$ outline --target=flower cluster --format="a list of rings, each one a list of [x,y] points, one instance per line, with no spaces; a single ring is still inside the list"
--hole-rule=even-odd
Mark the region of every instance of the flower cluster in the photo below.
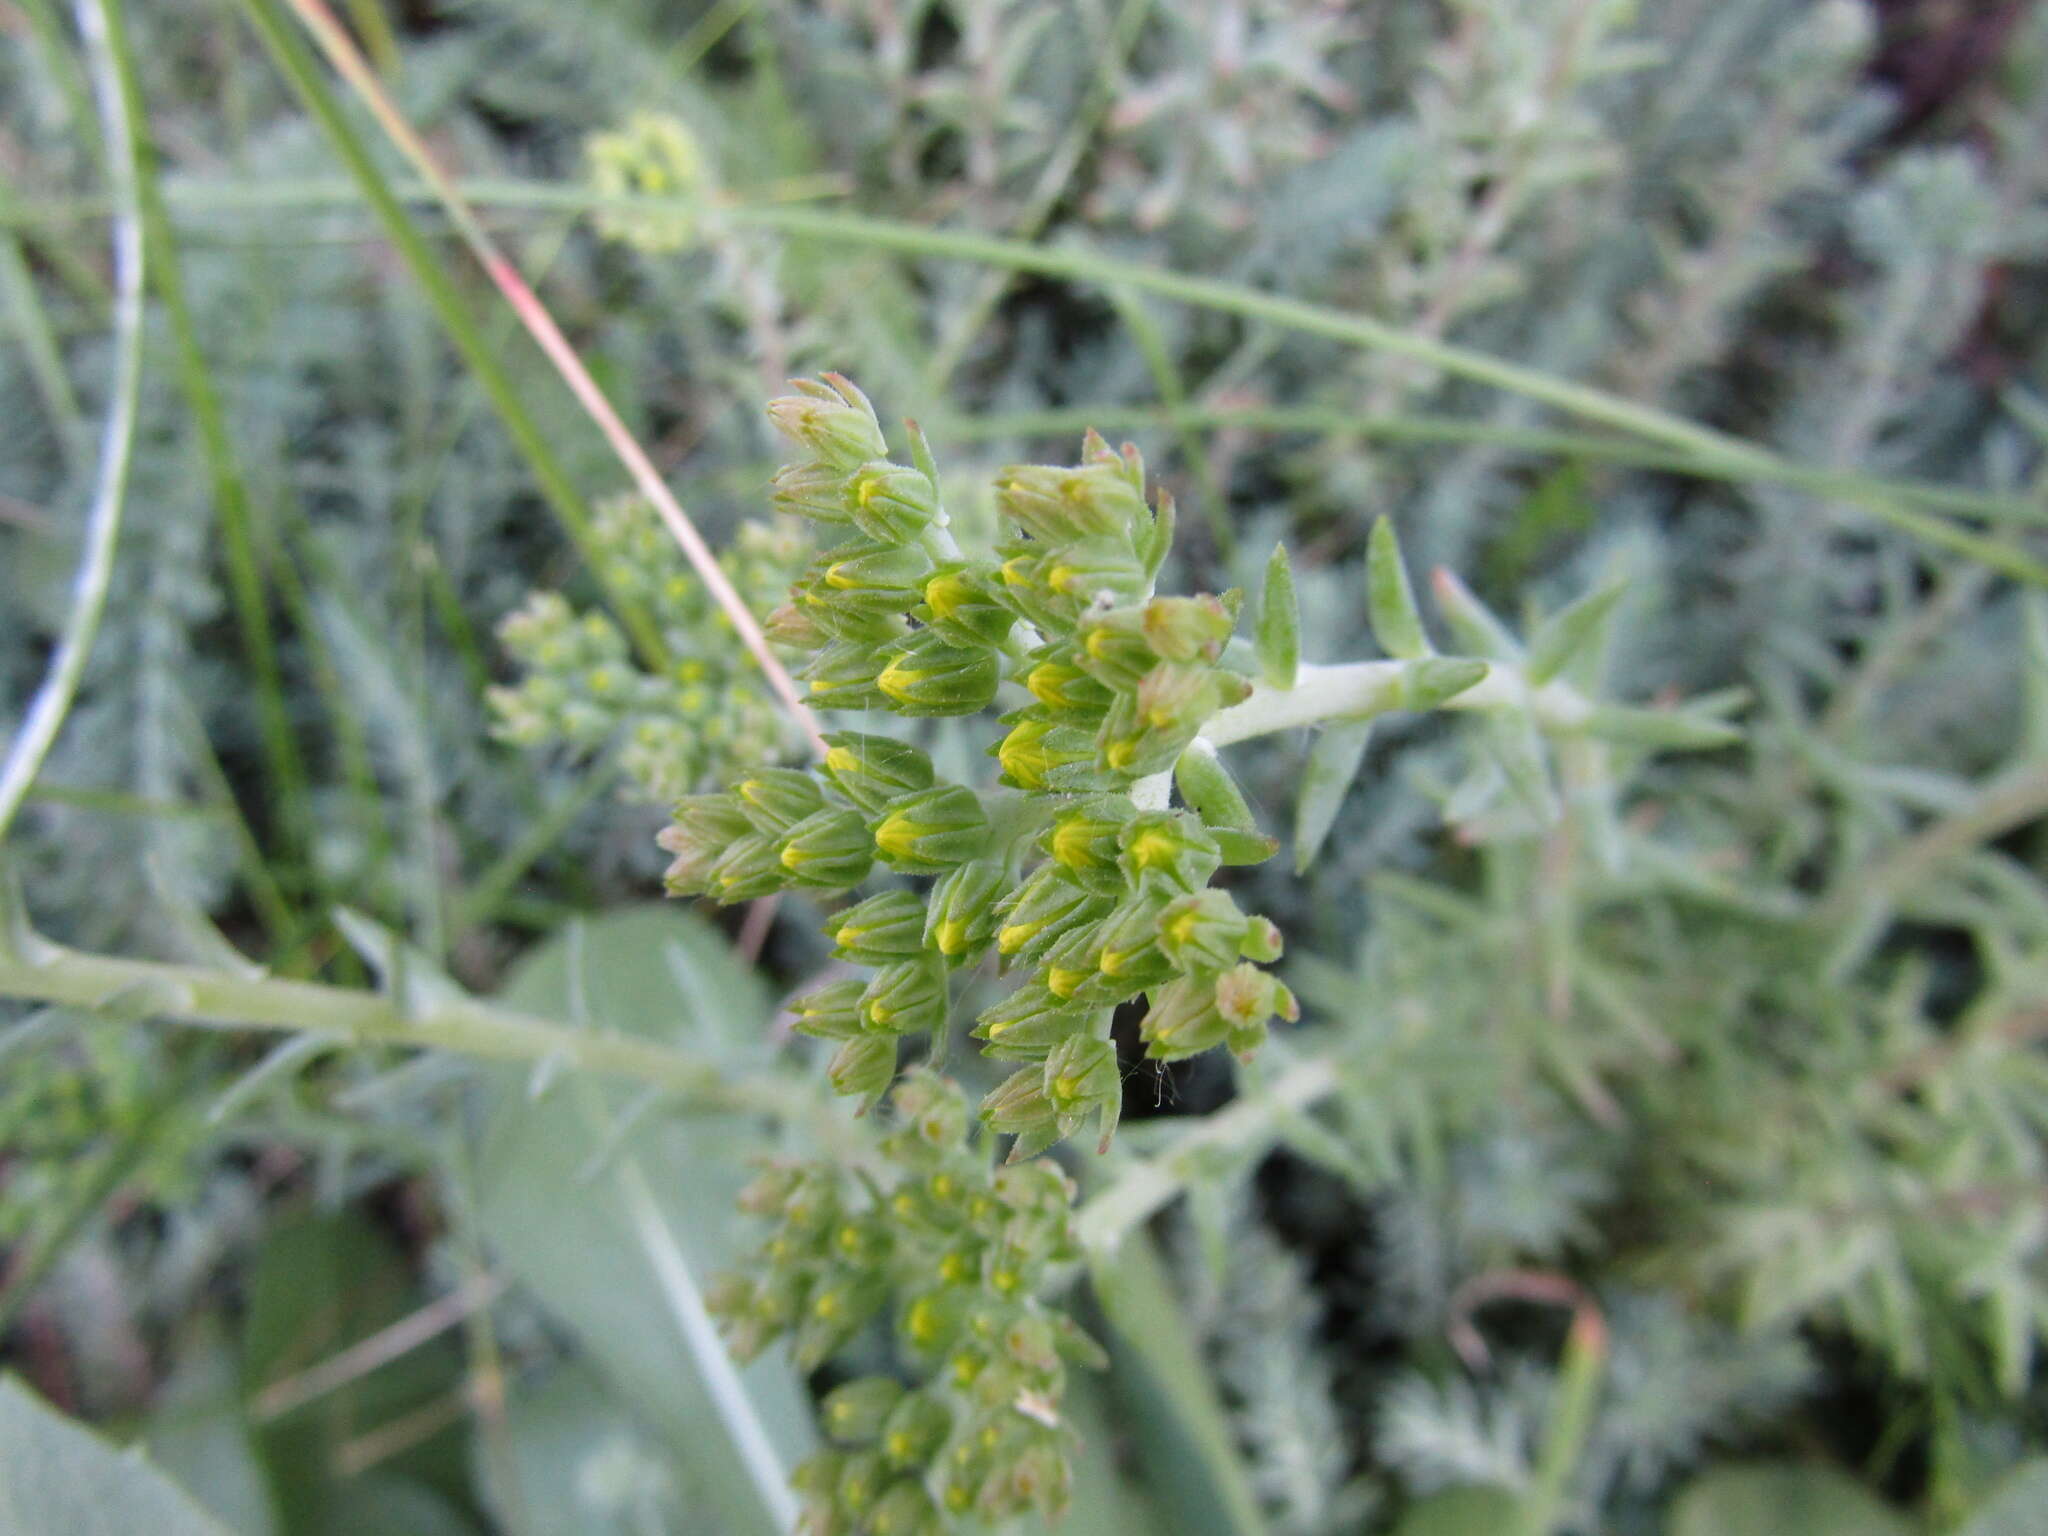
[[[628,494],[597,507],[591,529],[609,589],[653,616],[666,657],[665,674],[642,669],[620,628],[601,612],[577,612],[556,592],[535,592],[500,625],[500,638],[525,671],[518,685],[491,689],[489,699],[501,737],[524,746],[560,744],[587,753],[619,742],[621,767],[645,799],[666,803],[743,764],[776,760],[788,750],[789,726],[733,637],[730,619],[704,589],[644,498]],[[756,613],[774,605],[808,550],[800,526],[781,521],[743,524],[734,549],[720,562],[741,595]]]
[[[1070,1431],[1058,1412],[1068,1364],[1102,1365],[1099,1346],[1039,1297],[1078,1256],[1071,1229],[1071,1185],[1049,1161],[997,1168],[970,1142],[968,1104],[955,1085],[925,1070],[906,1075],[890,1099],[895,1126],[882,1145],[894,1183],[884,1185],[835,1163],[773,1164],[742,1193],[742,1208],[778,1223],[748,1273],[721,1280],[709,1299],[736,1354],[746,1359],[786,1334],[800,1366],[814,1368],[893,1304],[894,1339],[909,1385],[894,1375],[868,1375],[846,1382],[824,1398],[821,1422],[832,1444],[797,1471],[809,1532],[923,1536],[964,1515],[997,1523],[1030,1510],[1054,1518],[1068,1501]]]
[[[601,234],[653,255],[683,250],[697,236],[700,214],[686,204],[706,199],[714,183],[705,153],[687,127],[673,115],[644,111],[633,114],[619,130],[591,135],[586,148],[594,187],[600,194],[614,198],[641,197],[675,200],[676,206],[652,209],[617,206],[601,208],[594,221]]]
[[[806,670],[813,702],[828,708],[883,708],[903,716],[970,715],[989,707],[1006,678],[1029,702],[1001,717],[1000,790],[941,782],[923,751],[894,737],[838,732],[817,771],[758,771],[722,794],[686,798],[661,841],[673,855],[668,889],[732,902],[791,888],[849,892],[879,863],[905,876],[934,878],[929,892],[890,888],[834,915],[828,929],[840,957],[871,968],[871,975],[832,981],[797,1002],[798,1029],[840,1043],[829,1071],[838,1090],[873,1102],[894,1079],[901,1036],[945,1030],[952,973],[992,955],[1019,984],[979,1016],[975,1032],[989,1056],[1022,1065],[982,1103],[983,1117],[1028,1157],[1096,1117],[1105,1144],[1118,1116],[1121,1078],[1108,1024],[1117,1006],[1147,996],[1141,1034],[1152,1057],[1168,1060],[1224,1045],[1243,1055],[1258,1046],[1272,1016],[1295,1017],[1293,996],[1260,965],[1279,957],[1278,931],[1208,884],[1220,864],[1263,859],[1274,845],[1236,824],[1210,826],[1194,812],[1141,808],[1132,795],[1140,780],[1172,771],[1207,719],[1248,694],[1251,681],[1221,663],[1235,620],[1235,601],[1151,595],[1172,534],[1171,503],[1148,507],[1141,461],[1090,436],[1078,467],[1020,466],[1001,472],[997,502],[1013,535],[986,561],[962,559],[948,539],[928,455],[915,467],[892,463],[874,410],[850,382],[831,376],[771,405],[772,419],[812,456],[776,476],[776,504],[850,536],[817,557],[768,626],[780,641],[812,652]]]

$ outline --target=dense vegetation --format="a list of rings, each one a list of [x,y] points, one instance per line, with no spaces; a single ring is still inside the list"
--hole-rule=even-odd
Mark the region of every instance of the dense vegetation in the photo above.
[[[692,0],[348,0],[14,0],[0,17],[0,1352],[0,1529],[285,1532],[925,1532],[1012,1520],[1076,1532],[2026,1533],[2048,1529],[2048,538],[2048,9],[1911,0]],[[563,383],[503,253],[648,457],[644,474]],[[120,1461],[58,1411],[150,1456]]]

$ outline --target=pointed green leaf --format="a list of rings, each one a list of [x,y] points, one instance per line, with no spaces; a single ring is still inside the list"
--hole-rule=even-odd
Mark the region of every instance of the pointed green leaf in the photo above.
[[[1513,662],[1521,660],[1522,648],[1506,625],[1450,570],[1439,568],[1432,573],[1433,593],[1453,634],[1465,649],[1495,660]]]
[[[1268,686],[1283,689],[1294,688],[1299,668],[1300,622],[1297,594],[1284,544],[1276,544],[1265,573],[1256,632],[1256,647],[1262,675]]]
[[[1235,779],[1221,761],[1214,747],[1199,739],[1182,754],[1174,769],[1175,783],[1184,801],[1197,812],[1210,828],[1256,831],[1256,821]]]
[[[1531,638],[1526,672],[1530,683],[1537,687],[1554,679],[1576,657],[1591,647],[1604,644],[1607,629],[1619,601],[1628,589],[1619,583],[1584,596],[1543,622]]]
[[[1402,673],[1401,708],[1421,712],[1438,708],[1451,699],[1475,686],[1489,674],[1490,663],[1474,658],[1447,658],[1427,657],[1409,663]]]
[[[1325,727],[1312,745],[1297,799],[1294,835],[1294,867],[1297,874],[1306,870],[1315,859],[1364,760],[1371,730],[1371,721],[1336,721]]]
[[[1616,743],[1666,750],[1705,750],[1731,745],[1743,739],[1740,729],[1725,722],[1702,717],[1695,711],[1674,711],[1602,705],[1594,707],[1579,727],[1585,734]]]
[[[1222,863],[1227,866],[1236,867],[1255,865],[1263,862],[1277,852],[1279,845],[1277,840],[1253,831],[1225,828],[1211,828],[1211,834],[1219,847]]]
[[[1489,751],[1503,772],[1509,789],[1529,813],[1545,826],[1554,823],[1562,810],[1552,783],[1548,756],[1533,717],[1523,709],[1502,709],[1488,712],[1486,734]]]
[[[1367,573],[1368,607],[1371,628],[1381,649],[1390,657],[1409,660],[1429,655],[1433,652],[1425,632],[1392,523],[1383,516],[1375,523],[1369,539]]]

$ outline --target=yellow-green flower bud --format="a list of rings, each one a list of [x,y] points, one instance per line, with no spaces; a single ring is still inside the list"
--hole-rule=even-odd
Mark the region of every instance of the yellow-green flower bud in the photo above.
[[[825,374],[822,381],[802,380],[791,381],[796,394],[770,400],[767,411],[776,428],[816,457],[849,474],[868,462],[887,457],[887,444],[876,415],[866,396],[852,383],[838,374]]]
[[[873,827],[874,840],[882,858],[896,869],[915,874],[939,874],[976,857],[988,841],[989,825],[979,797],[961,785],[940,785],[891,801]]]
[[[995,645],[1005,640],[1013,625],[1012,611],[996,596],[998,578],[992,566],[951,564],[940,567],[927,578],[923,590],[923,604],[915,616],[950,643],[965,645]]]
[[[1052,544],[1095,538],[1119,538],[1131,543],[1150,529],[1151,515],[1140,490],[1130,480],[1123,464],[1112,454],[1079,467],[1024,465],[1006,467],[997,474],[997,504],[999,512],[1031,537]]]
[[[757,770],[732,786],[739,811],[753,830],[768,834],[785,834],[798,823],[825,808],[824,794],[809,774],[801,770],[767,768]]]
[[[750,833],[733,842],[715,864],[707,884],[707,893],[723,905],[753,899],[782,890],[789,882],[788,872],[780,864],[778,840],[762,833]]]
[[[665,887],[674,895],[704,894],[710,887],[713,869],[734,842],[750,829],[736,797],[729,795],[688,796],[677,804],[673,823],[656,834],[657,845],[676,856],[664,874]]]
[[[1173,966],[1180,971],[1218,971],[1236,962],[1254,926],[1226,892],[1207,888],[1172,901],[1159,915],[1157,926],[1159,946]]]
[[[1115,981],[1124,997],[1166,981],[1178,969],[1161,946],[1159,900],[1145,893],[1127,900],[1102,925],[1097,964],[1102,975]]]
[[[946,1524],[930,1497],[919,1483],[909,1478],[902,1478],[889,1486],[867,1514],[865,1529],[869,1536],[941,1536]]]
[[[924,950],[928,914],[925,901],[908,890],[892,890],[873,896],[826,919],[825,931],[835,944],[834,956],[867,965],[880,965],[919,954]],[[872,851],[872,840],[863,826],[862,835]]]
[[[923,956],[890,964],[877,971],[866,988],[861,1005],[865,1027],[872,1032],[889,1036],[940,1031],[945,1025],[949,1003],[946,968],[934,957]]]
[[[833,637],[812,615],[794,603],[783,603],[769,612],[763,620],[764,635],[773,644],[801,651],[816,651],[828,644]]]
[[[793,1000],[790,1006],[796,1031],[818,1038],[849,1040],[863,1032],[865,1022],[861,1006],[866,984],[861,978],[843,978],[825,984]]]
[[[828,1075],[836,1092],[844,1096],[862,1098],[869,1106],[881,1097],[895,1077],[897,1054],[896,1038],[892,1035],[868,1033],[843,1042],[828,1067]]]
[[[880,1309],[887,1299],[887,1282],[879,1272],[832,1269],[820,1276],[804,1299],[791,1350],[799,1367],[808,1372],[840,1349]],[[865,1042],[848,1042],[851,1047]]]
[[[865,1445],[878,1439],[887,1421],[906,1395],[902,1384],[890,1377],[868,1376],[843,1384],[826,1395],[820,1406],[820,1423],[826,1434],[841,1445],[854,1446]]]
[[[1004,905],[997,931],[997,951],[1013,963],[1030,963],[1073,928],[1096,921],[1110,910],[1111,899],[1088,889],[1057,865],[1048,862],[1033,872]]]
[[[938,495],[931,481],[921,470],[880,460],[863,466],[847,483],[847,500],[853,522],[867,537],[887,543],[900,544],[915,540],[932,521],[938,510]]]
[[[960,866],[934,885],[924,915],[923,943],[955,967],[977,960],[993,940],[997,924],[996,903],[1006,884],[1004,869],[994,861],[977,860]]]
[[[810,590],[814,606],[828,606],[872,618],[902,615],[920,600],[923,583],[932,565],[922,546],[862,543],[831,551],[820,557],[820,571]]]
[[[889,1464],[900,1471],[923,1466],[941,1449],[950,1433],[952,1416],[942,1401],[930,1393],[917,1392],[904,1395],[893,1407],[880,1431],[879,1448]]]
[[[993,700],[1000,677],[998,653],[988,647],[951,645],[934,630],[920,630],[889,648],[887,664],[875,679],[876,686],[888,697],[896,713],[909,716],[954,716],[978,713]]]
[[[1035,1154],[1065,1134],[1058,1127],[1058,1111],[1046,1093],[1043,1068],[1035,1064],[1022,1067],[983,1098],[980,1107],[981,1118],[993,1131],[1018,1137],[1009,1156],[1012,1162]]]
[[[1119,834],[1120,861],[1128,882],[1133,886],[1188,891],[1203,889],[1221,860],[1214,838],[1195,818],[1179,812],[1140,812],[1124,825]]]
[[[1126,816],[1114,814],[1113,806],[1120,803],[1128,815],[1128,802],[1095,802],[1057,815],[1040,843],[1051,860],[1078,880],[1111,889],[1122,883],[1118,867],[1119,835]]]
[[[931,787],[935,777],[929,757],[915,746],[886,737],[850,732],[839,732],[826,735],[827,749],[821,771],[846,798],[872,816],[899,797]]]
[[[795,883],[827,890],[846,890],[859,883],[868,873],[874,858],[874,845],[863,818],[854,810],[822,809],[798,823],[787,832],[778,857]]]
[[[1291,1022],[1299,1018],[1299,1005],[1290,989],[1254,964],[1245,961],[1218,978],[1215,987],[1216,1008],[1228,1027],[1227,1046],[1241,1057],[1249,1056],[1265,1038],[1268,1022],[1274,1015]]]
[[[1073,645],[1046,646],[1034,653],[1021,679],[1028,691],[1045,707],[1061,715],[1078,717],[1077,723],[1092,724],[1110,701],[1111,691],[1078,664]]]
[[[1223,600],[1208,594],[1189,597],[1158,597],[1144,604],[1140,626],[1153,652],[1163,659],[1177,661],[1213,661],[1220,655],[1236,624],[1231,610]]]
[[[1144,631],[1142,610],[1130,606],[1085,616],[1076,630],[1075,664],[1113,692],[1133,690],[1139,681],[1159,660]]]
[[[1077,727],[1058,724],[1034,709],[1009,718],[1015,722],[994,749],[1003,782],[1028,790],[1080,789],[1087,782],[1101,783],[1094,771],[1095,747],[1089,733]]]
[[[770,501],[777,511],[802,517],[827,526],[848,525],[854,522],[848,476],[833,464],[815,461],[784,465],[773,478],[770,487]]]
[[[973,1035],[986,1042],[985,1055],[996,1060],[1042,1061],[1061,1041],[1088,1030],[1089,1013],[1049,990],[1042,981],[1030,981],[979,1014]]]
[[[841,639],[826,647],[805,670],[811,704],[816,708],[860,710],[881,707],[887,698],[875,684],[875,678],[883,664],[873,641]]]

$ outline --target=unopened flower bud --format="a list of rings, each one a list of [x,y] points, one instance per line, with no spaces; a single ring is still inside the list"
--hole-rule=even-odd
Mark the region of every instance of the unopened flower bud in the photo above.
[[[1112,454],[1109,459],[1077,467],[1018,465],[997,473],[997,504],[999,512],[1036,540],[1055,544],[1090,538],[1121,538],[1129,543],[1150,528],[1151,516],[1142,496]]]
[[[862,1010],[862,1001],[866,985],[862,978],[842,978],[825,984],[793,1000],[790,1006],[797,1032],[820,1038],[849,1040],[863,1032],[865,1022]]]
[[[923,942],[955,966],[969,963],[980,955],[993,939],[997,924],[996,903],[1006,884],[1002,867],[993,861],[977,860],[960,866],[933,886],[924,915]]]
[[[828,1271],[813,1287],[805,1302],[792,1344],[792,1354],[800,1368],[808,1371],[839,1350],[881,1307],[887,1299],[887,1284],[881,1275],[854,1271]]]
[[[723,905],[753,899],[782,890],[791,880],[781,863],[778,839],[763,833],[750,833],[732,842],[713,867],[707,885],[707,893]]]
[[[882,664],[872,641],[842,639],[834,642],[818,654],[804,672],[808,683],[810,703],[816,708],[857,710],[881,707],[887,699],[874,682]]]
[[[952,1414],[939,1399],[926,1392],[905,1394],[894,1406],[880,1432],[880,1448],[885,1460],[900,1470],[923,1466],[942,1447],[950,1431]]]
[[[1122,904],[1102,925],[1098,966],[1102,975],[1115,981],[1126,996],[1168,980],[1178,969],[1161,946],[1160,921],[1161,906],[1156,897],[1141,893]]]
[[[946,969],[935,957],[921,957],[895,962],[878,970],[866,988],[861,1008],[868,1029],[879,1034],[894,1035],[939,1031],[945,1027],[949,1000]]]
[[[893,1035],[868,1033],[843,1042],[828,1067],[828,1075],[836,1092],[843,1096],[860,1098],[870,1105],[885,1092],[895,1075],[897,1056],[896,1040]]]
[[[796,380],[791,383],[797,393],[771,400],[766,410],[778,430],[820,459],[848,474],[870,461],[887,457],[887,444],[872,406],[859,388],[837,374],[826,374],[822,381]]]
[[[853,521],[849,483],[846,474],[831,463],[809,461],[783,466],[771,480],[770,501],[777,511],[802,517],[827,526],[848,525]]]
[[[1033,872],[1006,903],[997,932],[998,951],[1013,962],[1031,962],[1073,927],[1095,921],[1108,912],[1112,900],[1077,882],[1065,869],[1048,862]]]
[[[1227,1045],[1238,1056],[1248,1056],[1265,1038],[1269,1019],[1276,1016],[1291,1022],[1299,1018],[1299,1006],[1291,990],[1257,965],[1243,962],[1218,978],[1215,988],[1216,1008],[1228,1027]]]
[[[853,732],[837,732],[825,736],[828,748],[821,770],[834,786],[864,812],[874,815],[900,796],[929,788],[935,779],[929,757],[916,746],[890,738]]]
[[[918,469],[881,460],[867,464],[853,475],[846,488],[853,521],[868,538],[900,545],[916,539],[932,521],[938,510],[938,495],[930,479]]]
[[[1003,641],[1013,625],[1012,612],[996,597],[994,568],[981,565],[948,565],[935,572],[924,582],[922,620],[935,632],[952,644],[993,646]]]
[[[1162,659],[1186,662],[1216,660],[1234,629],[1234,618],[1226,605],[1215,596],[1204,594],[1191,597],[1160,597],[1149,600],[1142,611],[1141,628],[1153,651]]]
[[[954,716],[978,713],[993,700],[1000,678],[998,653],[988,647],[952,645],[931,629],[918,631],[891,647],[887,664],[876,678],[876,686],[889,698],[897,713],[912,716]]]
[[[1180,971],[1218,971],[1235,962],[1253,926],[1226,891],[1206,888],[1170,902],[1158,918],[1158,943],[1172,965]]]
[[[1060,1042],[1088,1028],[1088,1012],[1055,994],[1040,981],[1028,982],[979,1014],[973,1034],[987,1043],[984,1054],[996,1060],[1043,1061]]]
[[[715,866],[735,841],[750,829],[735,795],[705,795],[687,797],[677,804],[673,823],[656,834],[657,845],[676,856],[664,874],[665,887],[674,895],[697,894],[707,891]]]
[[[733,791],[740,813],[755,832],[781,834],[825,807],[823,793],[808,773],[795,769],[766,768],[757,770],[734,785]]]
[[[1140,813],[1124,824],[1120,834],[1121,863],[1128,880],[1134,885],[1162,886],[1184,892],[1203,889],[1221,860],[1214,838],[1191,816],[1179,812],[1161,811]]]
[[[810,592],[817,603],[871,617],[902,615],[918,602],[924,580],[931,567],[930,558],[919,545],[866,544],[826,554],[819,578]]]
[[[1061,646],[1042,649],[1022,677],[1025,687],[1044,706],[1063,715],[1078,716],[1091,723],[1112,698],[1109,689],[1083,669],[1075,659],[1072,646]]]
[[[959,785],[939,785],[890,802],[873,829],[875,843],[883,859],[894,867],[912,874],[940,874],[979,855],[987,841],[989,826],[980,801],[972,791]]]
[[[1029,790],[1053,790],[1082,787],[1076,780],[1100,779],[1092,773],[1096,752],[1091,734],[1078,727],[1060,724],[1035,711],[1027,711],[1020,717],[1008,717],[1015,721],[994,751],[1002,770],[1000,777],[1006,783]]]
[[[850,1446],[864,1445],[879,1438],[886,1422],[905,1396],[904,1386],[893,1378],[870,1375],[838,1386],[824,1398],[820,1406],[820,1425],[835,1442]]]
[[[880,965],[919,954],[925,948],[926,902],[908,890],[892,890],[873,896],[826,919],[825,931],[835,944],[834,956],[868,965]],[[862,833],[871,851],[872,842],[863,826]]]
[[[867,876],[874,858],[874,843],[861,816],[854,810],[822,809],[790,828],[780,850],[780,861],[795,883],[827,890],[848,890]]]
[[[913,1479],[903,1478],[889,1486],[868,1513],[865,1529],[871,1536],[941,1536],[946,1524],[923,1486]]]
[[[1077,880],[1112,890],[1122,882],[1118,869],[1119,837],[1124,818],[1113,814],[1109,804],[1097,802],[1101,809],[1084,806],[1059,814],[1041,842],[1052,861],[1072,874]]]
[[[828,644],[832,637],[814,617],[793,603],[784,603],[770,611],[763,620],[763,634],[773,644],[801,651],[816,651]]]

